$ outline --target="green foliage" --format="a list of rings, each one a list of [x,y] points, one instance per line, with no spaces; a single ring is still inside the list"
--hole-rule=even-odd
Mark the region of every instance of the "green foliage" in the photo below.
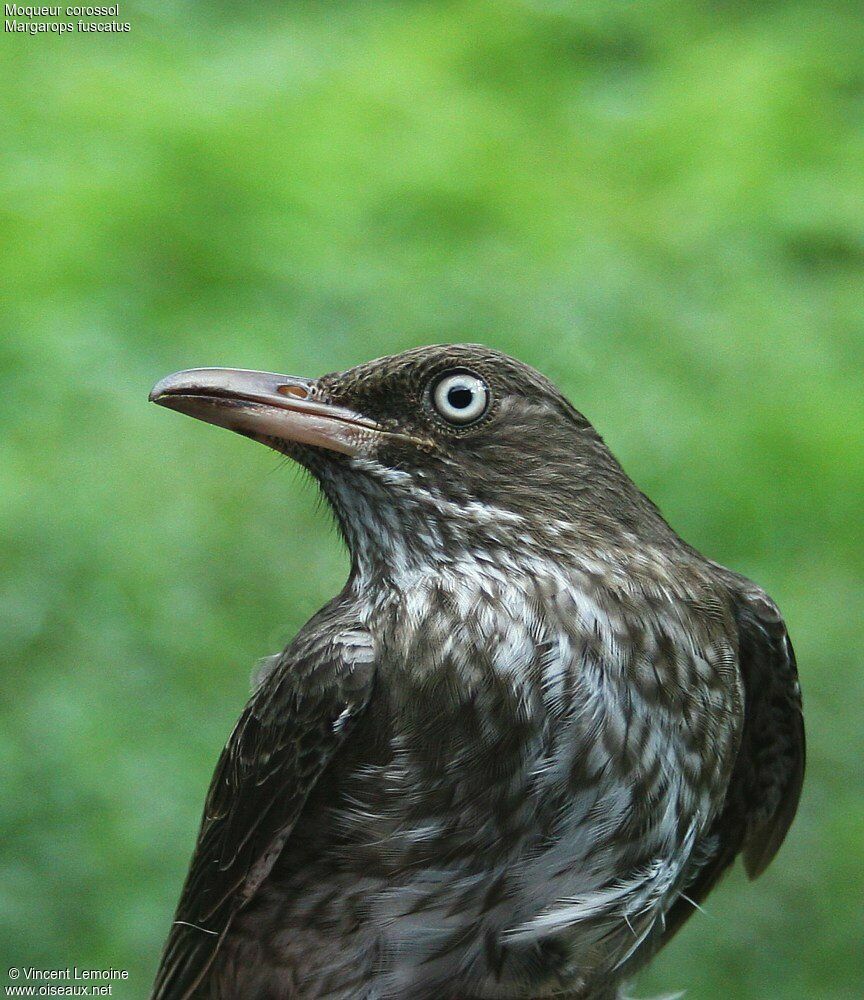
[[[799,655],[809,729],[809,772],[799,818],[774,867],[754,886],[734,874],[637,986],[644,992],[688,986],[688,998],[848,998],[861,996],[862,712],[862,283],[864,256],[864,20],[858,3],[483,2],[184,4],[121,3],[128,36],[2,37],[0,261],[0,634],[3,638],[0,959],[7,965],[128,967],[128,997],[145,996],[188,860],[210,771],[244,699],[253,660],[278,648],[341,583],[347,562],[312,490],[264,448],[146,404],[150,384],[172,369],[214,364],[316,374],[426,342],[484,341],[543,369],[592,418],[631,473],[690,542],[764,584],[784,608]]]

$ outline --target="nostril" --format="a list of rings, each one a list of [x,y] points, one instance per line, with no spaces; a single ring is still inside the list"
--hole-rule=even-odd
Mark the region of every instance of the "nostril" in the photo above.
[[[303,386],[292,384],[281,385],[276,388],[278,393],[288,396],[292,396],[301,399],[307,399],[311,393]]]

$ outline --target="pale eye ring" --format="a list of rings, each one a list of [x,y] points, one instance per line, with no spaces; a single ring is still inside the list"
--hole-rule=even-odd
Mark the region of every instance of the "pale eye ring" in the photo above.
[[[433,405],[440,416],[450,423],[457,425],[465,425],[475,422],[486,412],[489,402],[489,389],[483,380],[468,372],[456,372],[443,375],[433,386],[431,397]]]

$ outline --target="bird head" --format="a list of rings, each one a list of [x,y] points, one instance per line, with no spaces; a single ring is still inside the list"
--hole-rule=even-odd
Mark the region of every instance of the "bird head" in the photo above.
[[[554,525],[590,533],[645,517],[646,504],[589,423],[542,374],[507,355],[471,344],[419,348],[312,379],[246,370],[207,368],[179,372],[158,382],[150,394],[151,401],[252,438],[298,461],[315,476],[332,506],[355,559],[422,561],[478,547],[524,546],[529,537]]]

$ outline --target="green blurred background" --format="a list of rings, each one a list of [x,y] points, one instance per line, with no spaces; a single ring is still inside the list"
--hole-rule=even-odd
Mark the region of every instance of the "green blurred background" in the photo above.
[[[799,817],[775,865],[753,886],[737,871],[635,986],[637,995],[687,986],[689,998],[861,998],[862,889],[864,750],[862,644],[862,370],[864,366],[864,14],[859,3],[392,2],[188,3],[121,3],[129,35],[0,38],[0,241],[0,639],[2,643],[0,961],[4,966],[121,966],[132,976],[114,995],[145,997],[192,847],[211,766],[245,699],[252,662],[279,647],[342,583],[347,561],[308,484],[263,447],[146,404],[150,384],[171,370],[208,364],[316,374],[427,342],[479,340],[542,368],[592,418],[632,475],[691,543],[764,584],[784,609],[799,654],[809,732],[809,771]]]

